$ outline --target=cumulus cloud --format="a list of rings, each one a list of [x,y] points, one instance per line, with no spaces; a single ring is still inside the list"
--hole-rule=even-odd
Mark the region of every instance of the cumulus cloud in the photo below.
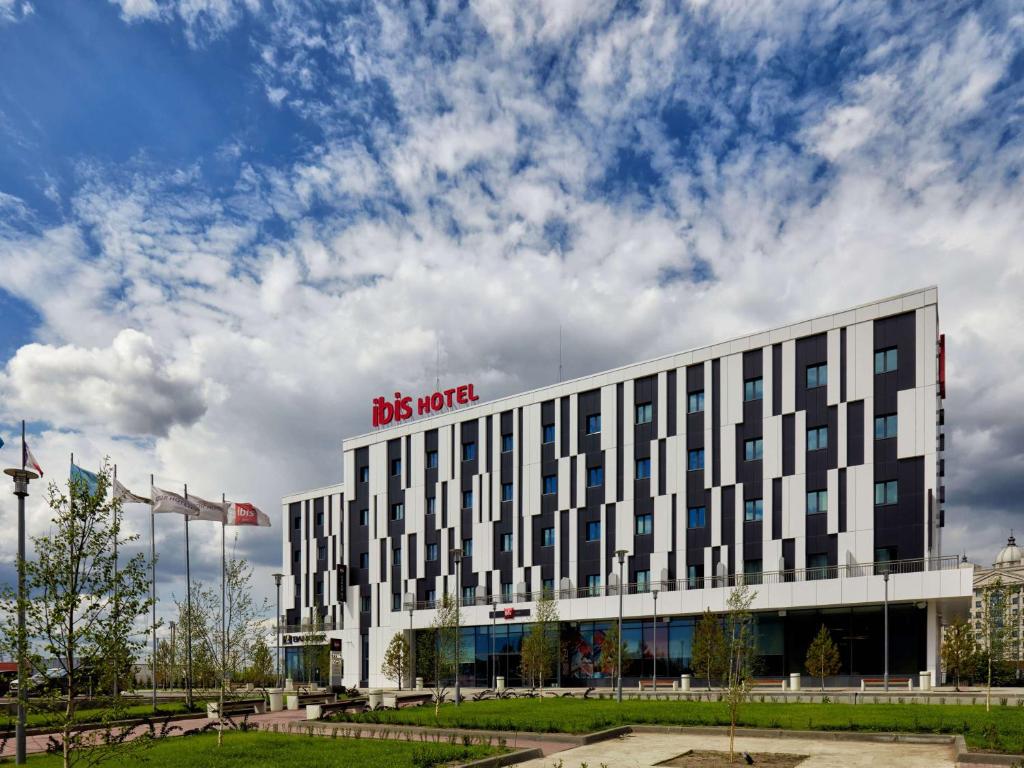
[[[202,383],[193,372],[170,366],[149,336],[134,330],[120,331],[107,348],[83,348],[72,345],[57,346],[34,344],[22,346],[7,364],[0,381],[10,414],[22,410],[62,427],[99,429],[108,433],[141,436],[166,436],[175,425],[189,425],[201,418],[206,409]]]

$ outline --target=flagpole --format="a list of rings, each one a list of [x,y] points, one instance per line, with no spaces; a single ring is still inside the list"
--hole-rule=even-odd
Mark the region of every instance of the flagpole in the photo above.
[[[220,693],[220,701],[218,711],[220,719],[220,727],[218,731],[218,746],[222,745],[224,722],[223,714],[224,708],[226,668],[226,571],[225,525],[226,511],[221,519],[222,527],[222,622],[222,635],[221,639],[222,651],[222,661]],[[222,492],[222,507],[224,507],[225,496]]]
[[[193,701],[192,689],[193,681],[192,654],[192,636],[194,620],[192,612],[190,567],[189,542],[189,514],[184,515],[185,535],[186,565],[187,595],[187,607],[188,617],[186,639],[187,669],[186,692],[186,703],[188,710],[192,711]],[[188,499],[187,484],[184,484],[184,499]]]
[[[114,539],[113,544],[114,566],[114,629],[117,639],[117,644],[115,651],[120,654],[120,627],[118,623],[119,619],[118,558],[118,541],[119,537],[118,510],[115,490],[112,486],[111,491],[112,501],[114,505]],[[115,658],[113,681],[113,696],[116,701],[119,695],[119,686],[120,658]],[[117,480],[117,464],[113,466],[113,479]],[[156,684],[155,666],[154,668],[154,688]]]
[[[157,709],[156,680],[157,638],[156,599],[156,562],[155,539],[154,483],[154,478],[151,473],[150,503],[151,509],[151,572],[152,576],[151,591],[152,613],[152,682],[153,686],[152,695],[152,707],[155,714]]]

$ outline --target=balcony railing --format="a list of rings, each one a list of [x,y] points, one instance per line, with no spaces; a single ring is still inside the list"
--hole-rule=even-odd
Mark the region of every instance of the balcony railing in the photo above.
[[[676,579],[670,580],[626,583],[624,594],[644,594],[652,591],[669,592],[733,587],[745,584],[753,586],[850,578],[884,574],[897,575],[926,572],[955,570],[960,567],[959,556],[952,555],[938,557],[874,562],[851,565],[832,565],[789,570]],[[489,605],[505,607],[514,603],[535,602],[544,595],[546,591],[535,591],[477,597],[471,601],[463,599],[458,602],[461,607],[485,606]],[[562,600],[619,595],[618,585],[605,586],[547,590],[546,595]],[[437,605],[437,601],[419,601],[415,603],[415,610],[434,610]],[[403,610],[410,610],[407,603]]]
[[[303,622],[299,624],[287,625],[282,622],[280,631],[284,634],[296,634],[303,633],[324,632],[343,628],[341,622],[328,621],[324,621],[318,624],[310,622]]]

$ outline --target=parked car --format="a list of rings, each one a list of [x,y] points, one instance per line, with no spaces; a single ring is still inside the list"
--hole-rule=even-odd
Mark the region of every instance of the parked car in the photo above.
[[[64,669],[59,667],[50,667],[45,672],[32,674],[28,680],[27,690],[29,694],[36,694],[52,690],[57,690],[63,692],[66,688],[66,681],[67,675]],[[16,696],[19,689],[18,680],[14,679],[11,683],[9,691],[9,696]]]

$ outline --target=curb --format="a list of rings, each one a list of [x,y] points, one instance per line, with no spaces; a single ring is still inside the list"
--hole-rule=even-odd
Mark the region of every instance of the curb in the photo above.
[[[756,738],[787,738],[832,741],[847,741],[881,743],[954,744],[959,737],[951,734],[925,734],[878,732],[794,730],[780,729],[736,728],[735,735]],[[703,735],[720,735],[728,732],[728,726],[680,726],[635,725],[627,727],[634,733],[685,733]]]
[[[462,764],[462,768],[498,768],[544,757],[543,752],[540,748],[529,748],[517,750],[507,754],[484,758],[467,763]]]

